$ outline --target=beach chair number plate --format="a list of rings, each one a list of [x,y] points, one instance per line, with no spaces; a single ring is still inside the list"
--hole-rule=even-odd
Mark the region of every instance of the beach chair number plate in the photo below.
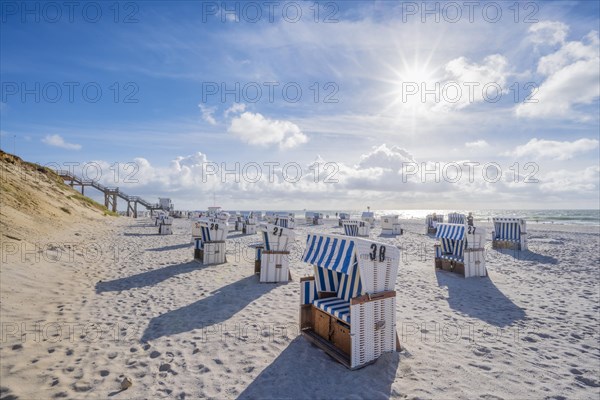
[[[273,230],[273,235],[278,236],[282,236],[284,229],[279,227],[275,227]]]
[[[468,234],[475,234],[476,228],[477,227],[471,226],[469,224],[468,229]]]
[[[370,258],[373,262],[377,259],[377,255],[379,255],[378,260],[381,262],[385,261],[386,246],[380,246],[379,250],[379,254],[378,254],[377,250],[377,246],[374,242],[371,246],[372,251],[370,254]]]
[[[212,223],[210,226],[210,230],[218,230],[219,226],[218,224]]]

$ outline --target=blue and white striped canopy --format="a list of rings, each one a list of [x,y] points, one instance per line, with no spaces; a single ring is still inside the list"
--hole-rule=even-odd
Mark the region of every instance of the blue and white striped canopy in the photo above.
[[[455,240],[463,240],[465,233],[465,226],[461,224],[457,224],[439,223],[437,226],[436,238],[439,238]]]
[[[307,240],[307,244],[303,258],[303,261],[319,267],[347,274],[355,258],[355,244],[353,239],[349,238],[326,236],[315,234],[308,234]]]

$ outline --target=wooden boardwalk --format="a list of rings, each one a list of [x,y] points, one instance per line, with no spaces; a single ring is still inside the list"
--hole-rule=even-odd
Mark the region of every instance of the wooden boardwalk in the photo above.
[[[85,180],[78,176],[66,170],[57,170],[56,173],[68,183],[71,187],[80,186],[81,188],[81,193],[84,194],[84,188],[88,186],[93,187],[104,194],[105,206],[110,210],[117,212],[117,198],[121,198],[127,202],[127,216],[137,217],[137,210],[138,204],[142,205],[148,210],[157,210],[162,209],[158,203],[151,203],[138,196],[131,196],[123,192],[117,187],[107,187],[93,180]]]

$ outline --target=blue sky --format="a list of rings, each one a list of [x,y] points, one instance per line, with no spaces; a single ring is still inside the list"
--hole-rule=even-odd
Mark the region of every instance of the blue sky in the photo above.
[[[14,139],[18,156],[41,163],[92,162],[102,168],[102,181],[150,198],[168,195],[182,208],[203,209],[215,198],[226,208],[363,208],[366,201],[374,208],[598,208],[599,74],[599,2],[521,2],[517,11],[513,2],[477,2],[470,11],[462,2],[275,2],[272,9],[264,2],[148,2],[77,3],[71,14],[64,3],[2,2],[0,71],[2,76],[1,149],[12,152]],[[287,179],[277,166],[273,182],[268,179],[264,163],[299,164],[301,179]],[[240,162],[239,176],[207,173],[207,164],[234,166]],[[240,171],[253,161],[264,168],[260,181],[252,183]],[[457,181],[449,171],[466,162],[478,163],[471,181],[465,168]],[[500,180],[484,178],[480,167],[498,165],[503,173]],[[131,182],[122,178],[133,170],[123,171],[115,180],[114,165],[137,165]],[[308,167],[315,162],[338,182],[327,182]],[[530,172],[538,182],[522,182]],[[436,170],[440,176],[423,174],[423,169]],[[223,87],[234,91],[222,98]],[[431,93],[422,99],[423,89]]]

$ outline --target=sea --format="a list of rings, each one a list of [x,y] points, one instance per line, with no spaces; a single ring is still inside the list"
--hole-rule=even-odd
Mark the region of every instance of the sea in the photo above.
[[[600,226],[600,210],[545,210],[541,209],[537,210],[515,210],[497,209],[475,210],[443,210],[439,209],[435,210],[431,209],[427,210],[408,210],[393,209],[389,210],[372,210],[376,217],[391,214],[399,215],[401,219],[424,219],[426,215],[434,213],[447,215],[448,213],[455,212],[466,214],[472,211],[475,221],[491,221],[492,217],[506,216],[519,217],[531,222],[545,224],[585,225]],[[320,210],[312,209],[310,210],[272,210],[283,212],[294,212],[297,218],[303,217],[305,212],[318,212],[333,217],[338,213],[342,212],[351,214],[351,218],[360,217],[363,211],[368,210]]]

